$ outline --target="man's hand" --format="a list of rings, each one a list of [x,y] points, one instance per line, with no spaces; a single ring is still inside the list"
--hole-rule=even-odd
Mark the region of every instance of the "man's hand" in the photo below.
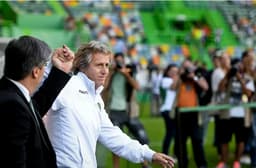
[[[59,69],[67,73],[71,72],[71,71],[73,65],[74,55],[73,51],[72,51],[65,45],[64,44],[62,48],[58,48],[53,52],[52,57],[52,62],[53,66],[54,66]]]
[[[175,163],[175,160],[173,158],[162,153],[156,153],[154,154],[152,159],[153,163],[156,163],[160,165],[164,168],[173,168]]]

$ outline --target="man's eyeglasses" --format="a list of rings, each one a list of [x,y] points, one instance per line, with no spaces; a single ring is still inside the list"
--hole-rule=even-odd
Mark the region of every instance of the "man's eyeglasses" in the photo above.
[[[40,64],[39,67],[46,67],[48,64],[48,62],[44,62]]]

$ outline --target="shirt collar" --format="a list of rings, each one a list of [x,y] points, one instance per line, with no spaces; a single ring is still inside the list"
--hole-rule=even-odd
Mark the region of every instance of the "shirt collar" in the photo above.
[[[95,82],[91,80],[82,72],[78,72],[77,76],[84,81],[86,86],[88,87],[88,91],[93,94],[96,95],[94,94],[98,95],[103,91],[104,87],[102,85],[96,89],[95,88]]]
[[[29,90],[23,85],[19,82],[11,79],[9,78],[8,78],[10,81],[16,85],[25,97],[28,102],[30,102],[31,98],[29,92]]]

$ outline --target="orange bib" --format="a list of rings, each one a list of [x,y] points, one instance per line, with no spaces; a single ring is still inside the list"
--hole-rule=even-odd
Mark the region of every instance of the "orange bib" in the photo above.
[[[193,107],[197,106],[198,102],[197,104],[197,95],[195,87],[196,86],[192,83],[184,83],[182,82],[180,86],[179,95],[178,93],[177,107]]]

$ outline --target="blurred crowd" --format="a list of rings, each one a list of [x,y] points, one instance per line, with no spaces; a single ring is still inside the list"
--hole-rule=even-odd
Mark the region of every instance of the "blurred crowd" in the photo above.
[[[174,144],[174,149],[173,153],[177,158],[179,162],[179,166],[183,168],[188,167],[189,163],[188,154],[186,145],[188,138],[191,138],[194,156],[197,167],[203,168],[207,167],[207,161],[205,157],[204,142],[208,129],[208,124],[210,120],[214,120],[214,138],[212,142],[216,148],[216,153],[220,159],[217,164],[217,168],[224,168],[228,167],[229,157],[230,152],[234,152],[233,164],[233,168],[237,168],[241,167],[241,162],[249,164],[254,168],[256,164],[256,148],[255,144],[256,140],[256,131],[255,108],[249,108],[242,105],[245,103],[255,102],[255,82],[256,78],[255,73],[256,69],[255,65],[255,51],[252,49],[246,49],[239,58],[233,58],[224,50],[216,49],[210,53],[214,66],[212,69],[208,69],[203,65],[190,59],[185,59],[180,65],[172,63],[163,68],[156,65],[148,66],[143,71],[140,66],[131,61],[128,56],[121,52],[116,53],[112,69],[114,73],[111,75],[110,80],[112,90],[108,93],[109,99],[105,99],[109,105],[110,116],[114,117],[112,121],[122,128],[125,124],[136,139],[137,138],[141,143],[150,143],[147,135],[139,119],[139,114],[140,110],[134,93],[139,92],[150,93],[150,113],[152,117],[162,116],[165,126],[166,133],[163,138],[162,151],[166,154],[172,154],[169,150],[173,140]],[[118,115],[120,106],[114,107],[111,111],[111,103],[121,101],[121,96],[126,93],[128,111],[122,113],[124,117]],[[233,134],[235,137],[235,151],[228,151]],[[129,77],[125,76],[125,81],[121,83],[121,77],[124,70],[130,73]],[[226,109],[218,110],[218,105],[230,105]],[[203,111],[196,107],[209,105],[214,108],[205,108]],[[193,108],[186,112],[182,112],[182,108]],[[247,162],[243,159],[247,156]]]
[[[255,109],[242,106],[243,103],[255,102],[255,52],[251,49],[246,50],[242,53],[241,58],[232,59],[227,53],[222,50],[217,49],[212,54],[212,60],[214,64],[214,68],[209,70],[197,65],[192,60],[185,60],[181,66],[173,64],[169,65],[162,73],[155,71],[152,75],[152,103],[159,108],[151,108],[151,110],[158,109],[158,112],[152,111],[152,114],[161,114],[164,120],[166,128],[166,134],[163,143],[163,152],[168,153],[172,138],[175,142],[175,153],[182,164],[182,167],[188,167],[188,162],[186,146],[187,138],[191,138],[194,156],[197,167],[207,167],[207,162],[205,158],[203,146],[204,137],[207,132],[207,124],[210,118],[214,118],[215,130],[213,142],[217,149],[217,153],[220,157],[220,161],[216,168],[226,168],[229,159],[228,155],[230,151],[228,149],[232,135],[235,135],[236,145],[234,156],[233,168],[241,168],[240,161],[243,154],[247,154],[251,156],[250,160],[252,167],[255,167]],[[229,109],[218,110],[209,108],[204,111],[197,109],[182,113],[178,110],[183,108],[212,105],[224,105],[222,104],[230,105]]]

